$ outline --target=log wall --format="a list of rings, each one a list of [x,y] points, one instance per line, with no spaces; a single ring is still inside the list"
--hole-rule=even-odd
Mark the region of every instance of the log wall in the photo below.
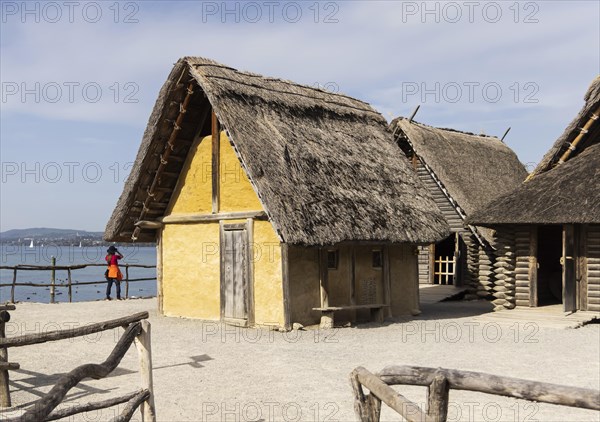
[[[587,272],[588,304],[587,309],[590,311],[600,312],[600,225],[589,225],[587,231]]]
[[[492,302],[495,306],[494,310],[500,310],[504,308],[514,308],[515,294],[515,269],[516,265],[515,244],[515,233],[513,227],[503,227],[495,231],[494,236],[494,242],[496,249],[496,259],[493,265],[493,271],[494,277],[492,290],[492,294],[494,298]]]
[[[515,250],[516,254],[515,279],[515,305],[528,307],[533,305],[530,301],[531,291],[530,266],[535,265],[536,257],[531,255],[530,250],[530,243],[531,229],[528,226],[524,227],[520,227],[515,230]]]

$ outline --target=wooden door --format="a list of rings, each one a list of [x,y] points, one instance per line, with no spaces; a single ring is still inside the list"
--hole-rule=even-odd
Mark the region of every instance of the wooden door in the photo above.
[[[575,248],[575,240],[574,225],[565,225],[563,228],[563,255],[562,259],[563,263],[562,285],[563,303],[563,310],[566,312],[571,312],[577,310],[576,291],[576,271]]]
[[[222,225],[221,243],[221,320],[239,325],[247,325],[248,321],[249,297],[249,280],[248,237],[247,226],[243,224]]]

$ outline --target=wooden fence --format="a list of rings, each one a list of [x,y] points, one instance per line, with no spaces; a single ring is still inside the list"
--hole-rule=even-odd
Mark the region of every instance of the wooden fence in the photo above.
[[[118,422],[125,422],[130,420],[137,408],[141,406],[142,421],[155,422],[156,418],[155,414],[153,390],[150,324],[147,320],[148,312],[141,312],[129,316],[66,330],[60,330],[8,338],[0,338],[0,351],[4,351],[0,360],[0,373],[7,374],[0,379],[0,399],[2,407],[10,407],[10,392],[8,388],[8,370],[19,370],[19,364],[7,362],[7,349],[83,336],[124,326],[125,331],[106,360],[100,364],[84,364],[61,376],[51,390],[34,403],[20,416],[15,419],[2,419],[8,422],[16,422],[51,421],[86,412],[107,408],[121,404],[126,404],[122,411],[113,421]],[[138,352],[142,385],[140,389],[111,399],[55,410],[57,406],[61,404],[69,390],[76,386],[85,378],[101,379],[106,377],[115,370],[133,342]],[[15,309],[11,304],[0,308],[5,309]]]
[[[72,302],[73,296],[72,290],[73,286],[106,284],[106,280],[99,281],[73,282],[72,277],[72,271],[82,269],[88,267],[100,267],[107,268],[106,264],[85,264],[66,266],[58,266],[53,264],[48,266],[29,265],[7,266],[0,266],[0,270],[13,270],[13,277],[11,283],[0,283],[0,287],[11,287],[11,302],[15,304],[15,291],[17,286],[40,287],[50,289],[50,303],[55,303],[56,288],[67,288],[69,301]],[[17,277],[18,271],[51,271],[50,283],[20,282],[17,281]],[[134,282],[156,280],[156,277],[146,278],[129,278],[129,268],[156,268],[156,265],[127,264],[123,264],[119,267],[124,270],[124,277],[122,281],[125,283],[125,298],[129,298],[129,283]],[[67,284],[56,284],[56,270],[67,271]]]
[[[354,394],[354,408],[358,420],[362,422],[376,422],[380,421],[381,403],[383,402],[410,422],[443,422],[447,421],[450,389],[471,391],[551,404],[596,410],[600,410],[600,391],[594,390],[492,375],[483,373],[437,368],[410,366],[391,366],[385,368],[376,375],[361,367],[357,368],[349,375]],[[427,387],[427,410],[425,411],[390,387],[392,385],[414,385]],[[368,394],[363,393],[363,386],[369,390]]]

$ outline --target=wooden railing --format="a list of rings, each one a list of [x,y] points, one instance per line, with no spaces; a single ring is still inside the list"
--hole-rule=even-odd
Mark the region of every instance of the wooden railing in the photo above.
[[[446,422],[448,413],[450,389],[471,391],[532,401],[595,410],[600,410],[600,391],[595,390],[492,375],[483,373],[448,369],[411,366],[391,366],[385,368],[376,375],[359,366],[351,373],[350,378],[354,394],[354,408],[358,420],[362,422],[376,422],[380,420],[382,401],[410,422]],[[427,410],[425,411],[390,387],[392,385],[412,385],[428,387],[427,394]],[[368,394],[363,393],[363,386],[369,390]]]
[[[50,303],[55,303],[56,288],[67,288],[69,301],[72,302],[73,297],[72,286],[93,285],[106,284],[107,280],[97,281],[84,281],[86,282],[77,281],[73,282],[72,277],[72,271],[82,269],[88,267],[101,267],[106,268],[106,264],[81,264],[79,265],[62,266],[52,265],[47,266],[29,265],[5,266],[0,266],[0,270],[13,270],[13,277],[11,283],[0,283],[0,287],[11,287],[11,302],[15,304],[15,291],[17,286],[40,287],[50,289]],[[20,282],[17,281],[17,275],[18,271],[51,271],[50,283]],[[156,280],[156,277],[144,278],[129,278],[129,268],[156,268],[156,265],[127,264],[123,264],[119,267],[124,270],[124,277],[122,281],[125,285],[125,298],[129,298],[129,283],[134,282]],[[56,284],[56,271],[67,271],[67,284]]]
[[[120,327],[126,327],[124,333],[106,360],[99,364],[87,363],[76,368],[60,377],[51,390],[25,410],[21,417],[4,419],[8,422],[50,421],[94,410],[102,409],[126,403],[122,411],[113,421],[129,421],[137,408],[141,406],[142,421],[152,422],[156,420],[154,405],[152,367],[150,324],[147,320],[148,312],[141,312],[129,316],[66,330],[60,330],[9,338],[0,338],[0,351],[13,347],[19,347],[83,336]],[[86,378],[101,379],[106,377],[117,367],[133,342],[138,352],[142,385],[140,389],[111,399],[55,410],[62,402],[68,392]],[[5,362],[0,362],[0,372],[19,369],[19,364],[6,362],[7,355],[4,353]],[[7,402],[10,407],[10,394],[8,388],[8,376],[5,376],[6,385],[0,385],[0,396],[7,395],[3,405]]]

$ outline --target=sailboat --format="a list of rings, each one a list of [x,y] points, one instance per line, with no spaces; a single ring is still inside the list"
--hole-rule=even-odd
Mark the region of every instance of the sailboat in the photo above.
[[[80,248],[82,248],[82,243],[80,240],[79,247]]]
[[[34,242],[32,238],[29,246],[29,248],[34,248]]]

